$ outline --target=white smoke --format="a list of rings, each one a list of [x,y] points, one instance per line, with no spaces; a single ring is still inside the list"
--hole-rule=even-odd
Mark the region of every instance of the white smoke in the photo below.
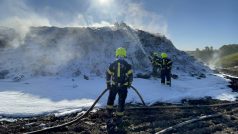
[[[48,19],[38,15],[38,14],[33,12],[32,9],[25,4],[24,1],[18,0],[20,1],[14,1],[2,0],[0,3],[0,11],[5,13],[0,15],[1,20],[0,22],[0,26],[5,27],[12,28],[16,31],[17,37],[12,41],[10,45],[14,46],[12,47],[17,47],[21,44],[23,44],[25,36],[29,31],[31,26],[50,26]]]
[[[137,1],[127,0],[92,0],[86,1],[88,3],[83,11],[77,8],[84,8],[80,5],[85,1],[71,0],[75,3],[70,8],[64,9],[65,11],[60,11],[49,5],[45,5],[45,8],[41,8],[40,12],[34,8],[37,8],[27,3],[27,0],[18,0],[14,1],[4,0],[0,0],[0,11],[6,14],[0,14],[0,26],[14,28],[18,36],[9,44],[16,49],[10,50],[6,50],[0,57],[0,64],[3,65],[1,69],[9,69],[7,68],[18,69],[10,71],[23,73],[32,72],[42,74],[42,72],[37,72],[40,71],[48,72],[55,74],[59,72],[66,65],[73,60],[80,58],[82,51],[80,53],[76,51],[75,47],[79,40],[73,37],[63,36],[64,38],[57,37],[58,33],[47,34],[47,37],[43,36],[33,39],[40,42],[26,42],[25,38],[28,34],[31,27],[44,26],[71,27],[81,27],[90,26],[95,27],[112,26],[117,22],[124,22],[129,25],[136,28],[146,30],[155,33],[167,34],[167,25],[163,17],[155,13],[145,10],[142,4]],[[54,46],[54,50],[48,46],[44,46],[44,44],[50,44]],[[96,43],[97,39],[90,39],[89,42]],[[90,33],[87,32],[83,34],[88,34],[90,37]],[[69,1],[65,1],[70,5]],[[53,41],[51,42],[43,42],[45,41]],[[73,36],[72,32],[70,35]]]
[[[79,22],[79,25],[83,25],[88,26],[94,25],[95,23],[104,25],[105,26],[106,22],[108,24],[113,24],[116,22],[124,22],[129,25],[136,28],[148,31],[154,33],[159,33],[164,35],[168,35],[168,26],[164,18],[160,15],[156,13],[145,10],[145,9],[142,4],[138,1],[126,0],[127,1],[117,0],[91,0],[91,2],[89,8],[83,13],[79,13],[78,16],[74,22]]]
[[[208,64],[211,69],[221,68],[221,64],[220,66],[219,61],[221,58],[220,53],[218,52],[214,52],[216,53],[213,53],[211,60],[208,61]]]
[[[93,26],[110,26],[116,22],[124,22],[131,26],[136,28],[141,29],[155,33],[160,33],[166,35],[168,34],[167,30],[168,26],[164,18],[160,15],[151,11],[147,11],[139,1],[127,0],[100,0],[78,1],[72,1],[72,9],[71,7],[59,10],[52,6],[44,5],[46,6],[39,11],[36,11],[35,8],[31,5],[25,0],[20,0],[14,1],[2,0],[0,3],[0,11],[4,11],[5,14],[1,14],[0,17],[1,18],[0,25],[18,28],[18,31],[26,32],[30,26],[51,26],[66,27]],[[86,8],[84,11],[80,10],[79,12],[78,8]],[[83,3],[89,3],[83,7],[82,7]],[[65,4],[68,3],[71,1],[65,1]]]
[[[31,26],[50,26],[48,20],[46,19],[40,18],[36,16],[32,15],[34,16],[30,16],[26,19],[17,17],[17,16],[10,18],[9,18],[5,20],[0,22],[0,26],[11,28],[13,28],[15,31],[17,35],[13,42],[12,41],[10,45],[11,45],[16,48],[17,47],[21,44],[23,44],[26,35],[29,31]]]

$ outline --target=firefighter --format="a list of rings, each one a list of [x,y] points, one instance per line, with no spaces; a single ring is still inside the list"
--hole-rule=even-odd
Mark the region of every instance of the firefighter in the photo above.
[[[167,85],[171,86],[171,75],[172,63],[171,59],[169,59],[166,53],[161,53],[161,58],[162,58],[160,62],[161,70],[161,83],[163,84],[167,84]],[[166,83],[165,82],[166,80]]]
[[[110,119],[111,117],[112,119],[113,107],[115,98],[117,94],[119,95],[118,102],[118,106],[116,112],[116,119],[118,124],[120,124],[122,122],[122,118],[124,114],[125,101],[127,96],[127,89],[131,86],[133,79],[133,73],[131,65],[125,60],[126,56],[126,49],[121,47],[116,50],[116,60],[112,63],[110,65],[106,72],[106,79],[107,87],[109,90],[109,95],[107,103],[107,111]]]
[[[149,56],[149,58],[152,64],[152,76],[156,77],[157,75],[157,77],[160,76],[159,69],[160,71],[160,63],[159,65],[161,58],[160,59],[159,54],[156,52],[154,52],[150,55],[152,56]]]

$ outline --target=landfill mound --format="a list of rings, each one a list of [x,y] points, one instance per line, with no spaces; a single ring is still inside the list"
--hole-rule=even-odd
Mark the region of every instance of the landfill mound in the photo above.
[[[52,75],[73,76],[78,76],[83,74],[90,75],[103,76],[108,64],[114,60],[116,47],[125,47],[127,50],[127,59],[133,66],[133,68],[136,73],[147,72],[152,69],[148,57],[150,53],[155,51],[162,52],[166,52],[173,61],[173,73],[184,73],[197,74],[206,73],[209,69],[186,54],[186,53],[175,48],[171,41],[162,35],[154,34],[140,30],[134,29],[123,23],[117,23],[113,26],[101,27],[67,27],[63,28],[55,27],[31,27],[28,33],[27,33],[22,40],[14,29],[2,27],[0,29],[0,73],[4,71],[4,78],[13,77],[16,75],[22,75],[30,77],[35,76],[48,76]]]

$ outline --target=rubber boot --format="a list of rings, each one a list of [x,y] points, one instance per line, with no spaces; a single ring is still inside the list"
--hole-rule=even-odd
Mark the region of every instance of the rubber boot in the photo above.
[[[171,82],[170,81],[166,81],[166,85],[167,85],[171,87]]]
[[[115,129],[116,133],[122,134],[126,133],[126,132],[123,125],[123,120],[121,116],[117,116],[115,120],[116,128]]]

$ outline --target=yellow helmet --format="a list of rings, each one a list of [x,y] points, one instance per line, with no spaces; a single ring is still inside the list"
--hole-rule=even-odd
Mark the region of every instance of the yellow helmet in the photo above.
[[[161,57],[163,58],[167,58],[167,54],[165,53],[161,53]]]
[[[116,53],[116,57],[126,57],[126,49],[121,47],[119,47],[118,49],[117,47]]]

